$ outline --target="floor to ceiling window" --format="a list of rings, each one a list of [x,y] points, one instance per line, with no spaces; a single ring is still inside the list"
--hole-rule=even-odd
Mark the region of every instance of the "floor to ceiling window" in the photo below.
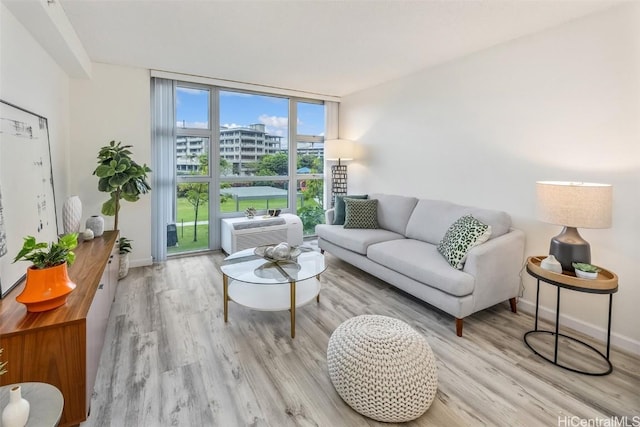
[[[297,205],[297,213],[301,219],[305,236],[315,234],[315,225],[324,222],[324,146],[325,124],[325,105],[321,104],[298,101],[296,105],[297,123],[297,131],[295,143],[297,157],[296,172],[296,186],[300,199]]]
[[[175,109],[176,113],[175,170],[176,181],[173,211],[175,212],[174,224],[169,225],[167,236],[167,248],[169,254],[209,249],[210,245],[209,208],[209,191],[211,182],[210,163],[211,137],[212,133],[210,116],[211,94],[210,89],[191,86],[177,86],[175,95],[176,103]]]
[[[212,86],[175,82],[175,90],[174,193],[166,200],[172,200],[172,206],[165,207],[174,214],[167,227],[167,254],[174,254],[212,249],[219,246],[219,218],[242,215],[251,206],[261,215],[265,215],[268,209],[281,209],[301,216],[305,235],[315,234],[315,224],[323,222],[324,215],[323,178],[325,119],[325,107],[324,102],[291,97],[225,89]]]
[[[267,209],[287,209],[289,205],[289,133],[289,98],[222,90],[219,93],[219,114],[220,190],[220,213],[241,213],[251,206],[260,214],[265,214]]]

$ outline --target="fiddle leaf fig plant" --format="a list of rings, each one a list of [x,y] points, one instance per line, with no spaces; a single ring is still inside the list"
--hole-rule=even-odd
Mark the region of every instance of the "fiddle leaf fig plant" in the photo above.
[[[24,243],[22,248],[16,256],[13,262],[22,260],[27,261],[31,261],[35,269],[43,269],[57,266],[66,262],[70,266],[75,260],[75,254],[73,251],[77,246],[78,233],[71,233],[61,237],[57,243],[36,242],[35,237],[31,236],[24,237]]]
[[[99,178],[98,187],[99,191],[109,193],[110,197],[102,206],[101,212],[108,216],[115,216],[114,229],[118,230],[118,218],[120,207],[120,201],[123,199],[129,202],[134,202],[138,200],[140,195],[148,193],[151,189],[146,177],[151,170],[145,163],[141,166],[131,158],[132,153],[129,149],[132,145],[123,145],[119,142],[111,141],[108,145],[101,148],[98,155],[98,165],[93,173]]]

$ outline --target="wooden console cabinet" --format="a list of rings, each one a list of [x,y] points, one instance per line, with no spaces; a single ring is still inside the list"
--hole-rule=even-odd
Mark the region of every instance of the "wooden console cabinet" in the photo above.
[[[114,299],[118,272],[117,231],[106,231],[103,236],[80,243],[75,251],[77,259],[69,269],[69,276],[77,287],[69,296],[66,305],[50,311],[41,313],[27,313],[24,305],[14,301],[24,287],[24,283],[20,284],[0,301],[0,348],[4,348],[3,361],[8,361],[8,372],[0,378],[0,385],[4,385],[22,382],[44,382],[56,386],[64,395],[64,408],[60,426],[76,425],[86,420],[106,330],[111,304]]]

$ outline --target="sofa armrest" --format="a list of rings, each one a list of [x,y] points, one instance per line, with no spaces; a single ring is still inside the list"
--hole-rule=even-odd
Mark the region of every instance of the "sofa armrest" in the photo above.
[[[329,225],[333,224],[335,212],[335,209],[333,208],[325,211],[325,224],[329,224]]]
[[[501,302],[518,296],[520,287],[520,274],[524,260],[525,234],[521,230],[511,229],[508,233],[488,241],[470,250],[463,270],[475,277],[475,286],[473,294],[474,300],[473,313]]]

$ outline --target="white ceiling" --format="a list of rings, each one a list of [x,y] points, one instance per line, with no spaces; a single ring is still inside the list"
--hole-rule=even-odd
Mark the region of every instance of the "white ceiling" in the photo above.
[[[60,3],[92,61],[147,68],[244,82],[330,95],[341,96],[369,87],[529,34],[543,30],[611,6],[611,1],[494,0],[386,1],[299,1],[127,0],[54,0]]]

